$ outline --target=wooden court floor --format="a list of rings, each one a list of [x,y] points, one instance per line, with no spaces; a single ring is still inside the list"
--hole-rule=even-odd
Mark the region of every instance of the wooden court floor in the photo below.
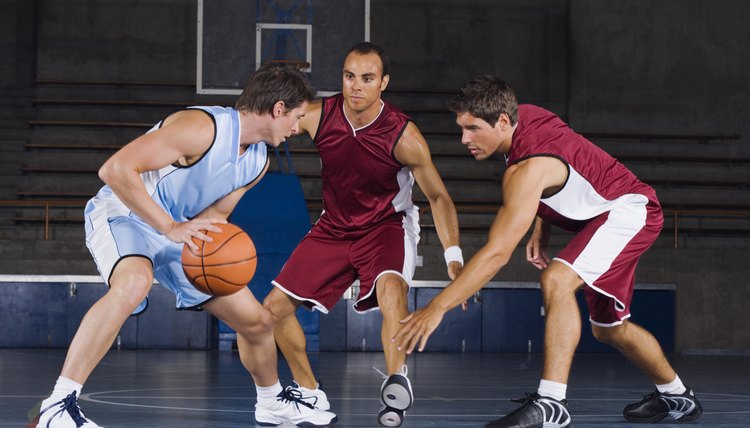
[[[88,417],[107,428],[154,427],[253,427],[254,389],[235,352],[201,351],[140,351],[110,351],[84,388],[81,405]],[[499,417],[518,406],[508,400],[536,390],[542,359],[541,354],[466,354],[426,353],[410,357],[409,364],[416,400],[402,427],[407,428],[438,427],[481,427],[483,422]],[[621,415],[622,407],[640,399],[653,388],[645,377],[618,354],[581,354],[576,356],[568,396],[575,427],[601,427],[614,428],[644,426],[626,423]],[[695,390],[704,407],[704,415],[691,427],[750,427],[750,356],[680,356],[670,357],[682,379]],[[381,376],[375,369],[385,370],[381,353],[325,352],[311,355],[313,366],[322,379],[335,412],[339,415],[337,427],[377,427],[378,398]],[[0,428],[28,427],[29,413],[49,391],[58,375],[65,355],[65,350],[0,349]],[[282,361],[280,369],[282,383],[289,384],[292,377]]]

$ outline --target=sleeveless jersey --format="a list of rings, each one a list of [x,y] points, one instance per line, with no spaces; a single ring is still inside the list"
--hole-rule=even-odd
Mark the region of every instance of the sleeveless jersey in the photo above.
[[[264,169],[267,161],[267,149],[264,143],[249,145],[244,153],[240,154],[240,119],[237,111],[231,107],[188,107],[201,110],[210,115],[215,125],[214,142],[199,160],[190,166],[169,165],[158,170],[142,173],[141,176],[150,197],[176,221],[181,222],[188,221],[218,200],[239,188],[249,184],[258,178]],[[94,209],[106,209],[109,217],[129,215],[141,222],[145,223],[119,200],[109,186],[105,185],[87,205],[86,210],[87,214]],[[147,132],[151,132],[162,126],[162,121]]]
[[[506,158],[506,164],[511,165],[534,156],[551,156],[559,159],[567,165],[569,173],[568,179],[562,188],[554,194],[541,199],[537,214],[551,223],[568,230],[578,231],[586,221],[625,204],[645,205],[650,202],[659,206],[654,189],[637,179],[635,175],[619,162],[594,144],[572,130],[555,114],[539,107],[531,105],[519,105],[519,114],[518,123],[513,135],[511,147]]]
[[[362,128],[354,129],[343,112],[344,97],[339,94],[323,100],[320,123],[314,141],[320,156],[323,187],[323,213],[319,219],[327,225],[339,230],[359,230],[368,228],[381,222],[396,214],[413,208],[411,193],[414,179],[409,168],[399,163],[394,156],[394,148],[410,120],[404,113],[386,102],[382,102],[382,109],[375,120]]]

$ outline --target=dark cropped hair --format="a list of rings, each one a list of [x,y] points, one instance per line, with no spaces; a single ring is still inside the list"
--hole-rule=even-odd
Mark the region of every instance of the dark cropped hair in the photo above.
[[[499,119],[501,113],[505,113],[509,116],[511,125],[516,125],[518,118],[518,101],[514,90],[504,81],[494,76],[488,75],[482,75],[466,83],[455,96],[448,106],[451,111],[458,114],[469,113],[473,116],[481,119],[494,126]]]
[[[296,69],[283,64],[270,62],[263,65],[252,75],[238,99],[235,106],[237,110],[250,112],[258,114],[271,113],[276,102],[283,101],[285,105],[286,111],[296,108],[306,101],[310,101],[314,98],[316,93],[303,73]]]
[[[373,43],[369,42],[359,42],[352,46],[347,54],[347,56],[352,53],[356,53],[362,55],[373,53],[377,54],[381,60],[382,68],[382,77],[383,77],[389,74],[388,72],[390,60],[388,56],[382,47]]]

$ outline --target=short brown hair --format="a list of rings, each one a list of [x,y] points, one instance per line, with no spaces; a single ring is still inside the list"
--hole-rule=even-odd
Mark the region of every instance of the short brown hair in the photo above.
[[[352,53],[356,53],[360,55],[365,55],[370,53],[374,53],[378,55],[381,61],[382,67],[382,78],[390,73],[388,72],[390,60],[388,56],[382,47],[373,43],[369,42],[359,42],[352,46],[347,54],[347,56]]]
[[[518,103],[515,91],[504,81],[494,76],[488,75],[482,75],[466,83],[449,104],[449,109],[457,114],[468,113],[475,117],[482,119],[492,126],[499,120],[501,113],[505,113],[509,116],[511,125],[515,125],[518,119]]]
[[[236,103],[235,108],[240,111],[247,111],[258,114],[271,113],[276,102],[283,101],[287,111],[297,107],[306,101],[311,101],[315,96],[316,92],[311,86],[305,75],[298,70],[283,64],[270,62],[263,65],[252,75]]]

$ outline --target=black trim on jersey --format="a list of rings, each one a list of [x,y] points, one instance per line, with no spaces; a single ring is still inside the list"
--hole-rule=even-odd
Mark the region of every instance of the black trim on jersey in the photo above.
[[[312,139],[313,144],[317,146],[316,141],[317,140],[320,133],[321,127],[323,123],[325,115],[325,108],[326,100],[333,97],[333,96],[329,97],[325,97],[321,99],[321,108],[319,121],[318,126],[316,132],[315,138]],[[343,105],[342,108],[343,110]]]
[[[522,161],[527,160],[534,157],[550,157],[555,158],[561,161],[566,167],[567,171],[567,175],[565,181],[559,189],[555,192],[549,195],[541,197],[540,199],[547,199],[555,195],[564,189],[570,177],[570,166],[568,162],[560,156],[555,154],[545,153],[540,153],[527,156],[520,158],[513,163],[516,164]]]
[[[183,109],[177,110],[170,113],[160,122],[158,128],[160,129],[164,123],[164,121],[170,117],[175,114],[183,111],[194,110],[203,112],[208,115],[211,119],[213,123],[214,127],[214,136],[211,144],[207,150],[203,153],[199,159],[189,165],[185,166],[181,165],[177,162],[172,163],[171,165],[176,168],[188,168],[193,166],[200,162],[207,154],[215,144],[218,132],[218,127],[214,115],[207,111],[203,109],[196,107],[188,107]]]
[[[414,123],[412,120],[407,118],[407,120],[403,127],[397,136],[397,137],[392,147],[390,155],[399,165],[406,166],[396,159],[395,154],[395,149],[409,124],[410,123]]]
[[[268,150],[266,153],[266,161],[264,166],[260,173],[254,178],[251,181],[241,187],[246,187],[259,181],[259,178],[266,173],[270,165],[270,159],[268,155]]]

